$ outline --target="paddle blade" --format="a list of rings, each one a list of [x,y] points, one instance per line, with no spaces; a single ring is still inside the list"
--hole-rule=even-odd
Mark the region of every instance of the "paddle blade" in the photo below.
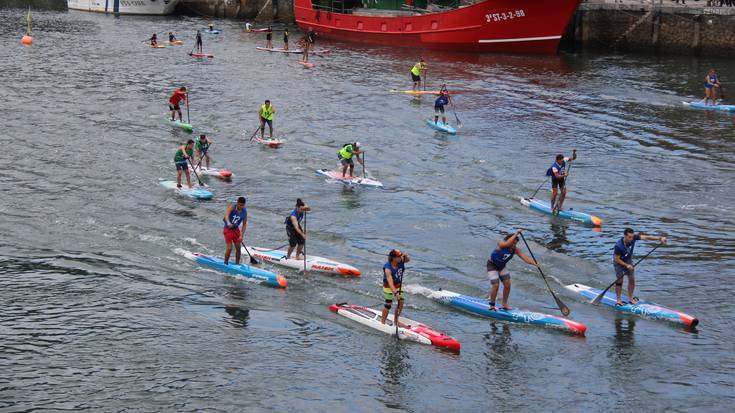
[[[562,314],[562,315],[567,316],[571,313],[570,309],[559,299],[556,296],[555,298],[556,302]]]
[[[594,299],[590,301],[590,304],[596,305],[600,303],[606,292],[607,291],[603,291],[603,292],[597,295]]]

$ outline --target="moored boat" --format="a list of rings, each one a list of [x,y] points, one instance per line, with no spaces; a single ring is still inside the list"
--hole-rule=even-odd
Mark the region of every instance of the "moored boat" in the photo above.
[[[546,1],[528,0],[435,0],[429,4],[428,0],[377,0],[365,3],[357,0],[294,0],[294,11],[296,23],[305,31],[311,29],[321,37],[339,40],[394,46],[469,52],[496,52],[554,54],[566,26],[581,0],[550,0]]]
[[[68,9],[95,12],[110,13],[121,14],[154,15],[164,15],[171,14],[180,0],[67,0]]]

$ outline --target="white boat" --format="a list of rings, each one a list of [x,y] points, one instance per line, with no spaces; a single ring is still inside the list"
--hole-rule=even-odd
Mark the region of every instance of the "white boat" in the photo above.
[[[67,0],[68,8],[74,10],[79,10],[93,12],[146,15],[164,15],[171,14],[180,0]]]

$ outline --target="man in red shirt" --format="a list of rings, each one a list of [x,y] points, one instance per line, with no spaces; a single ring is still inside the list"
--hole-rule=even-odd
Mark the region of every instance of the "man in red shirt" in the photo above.
[[[178,111],[179,121],[183,122],[182,116],[182,112],[178,103],[183,100],[186,101],[187,97],[187,89],[184,85],[178,89],[174,91],[169,100],[169,108],[171,112],[171,121],[175,121],[176,119],[175,115]]]

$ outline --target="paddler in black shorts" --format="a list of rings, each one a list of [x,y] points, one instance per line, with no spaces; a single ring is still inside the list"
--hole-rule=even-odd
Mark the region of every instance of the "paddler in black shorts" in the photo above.
[[[303,259],[302,251],[305,244],[306,234],[299,223],[304,219],[305,213],[311,211],[311,208],[300,199],[296,199],[296,206],[285,220],[286,228],[286,232],[288,237],[289,247],[285,259],[289,260],[295,247],[296,249],[296,260]]]
[[[203,53],[203,49],[201,32],[198,30],[197,29],[196,36],[196,47],[197,53],[201,54]]]
[[[150,41],[150,45],[155,47],[156,46],[158,45],[157,40],[157,35],[155,32],[149,40]]]
[[[284,44],[284,50],[289,50],[288,45],[289,36],[289,32],[287,28],[285,29],[284,30],[283,38]]]
[[[270,26],[269,25],[266,35],[266,47],[267,49],[271,49],[273,48],[272,41],[272,30]]]
[[[557,213],[562,210],[563,203],[564,203],[567,191],[565,184],[566,177],[568,176],[567,162],[570,162],[576,160],[576,149],[573,149],[572,157],[565,157],[561,154],[557,154],[555,161],[547,171],[546,175],[551,177],[552,191],[550,206],[552,210],[552,212]],[[556,202],[558,190],[560,190],[558,205]]]

